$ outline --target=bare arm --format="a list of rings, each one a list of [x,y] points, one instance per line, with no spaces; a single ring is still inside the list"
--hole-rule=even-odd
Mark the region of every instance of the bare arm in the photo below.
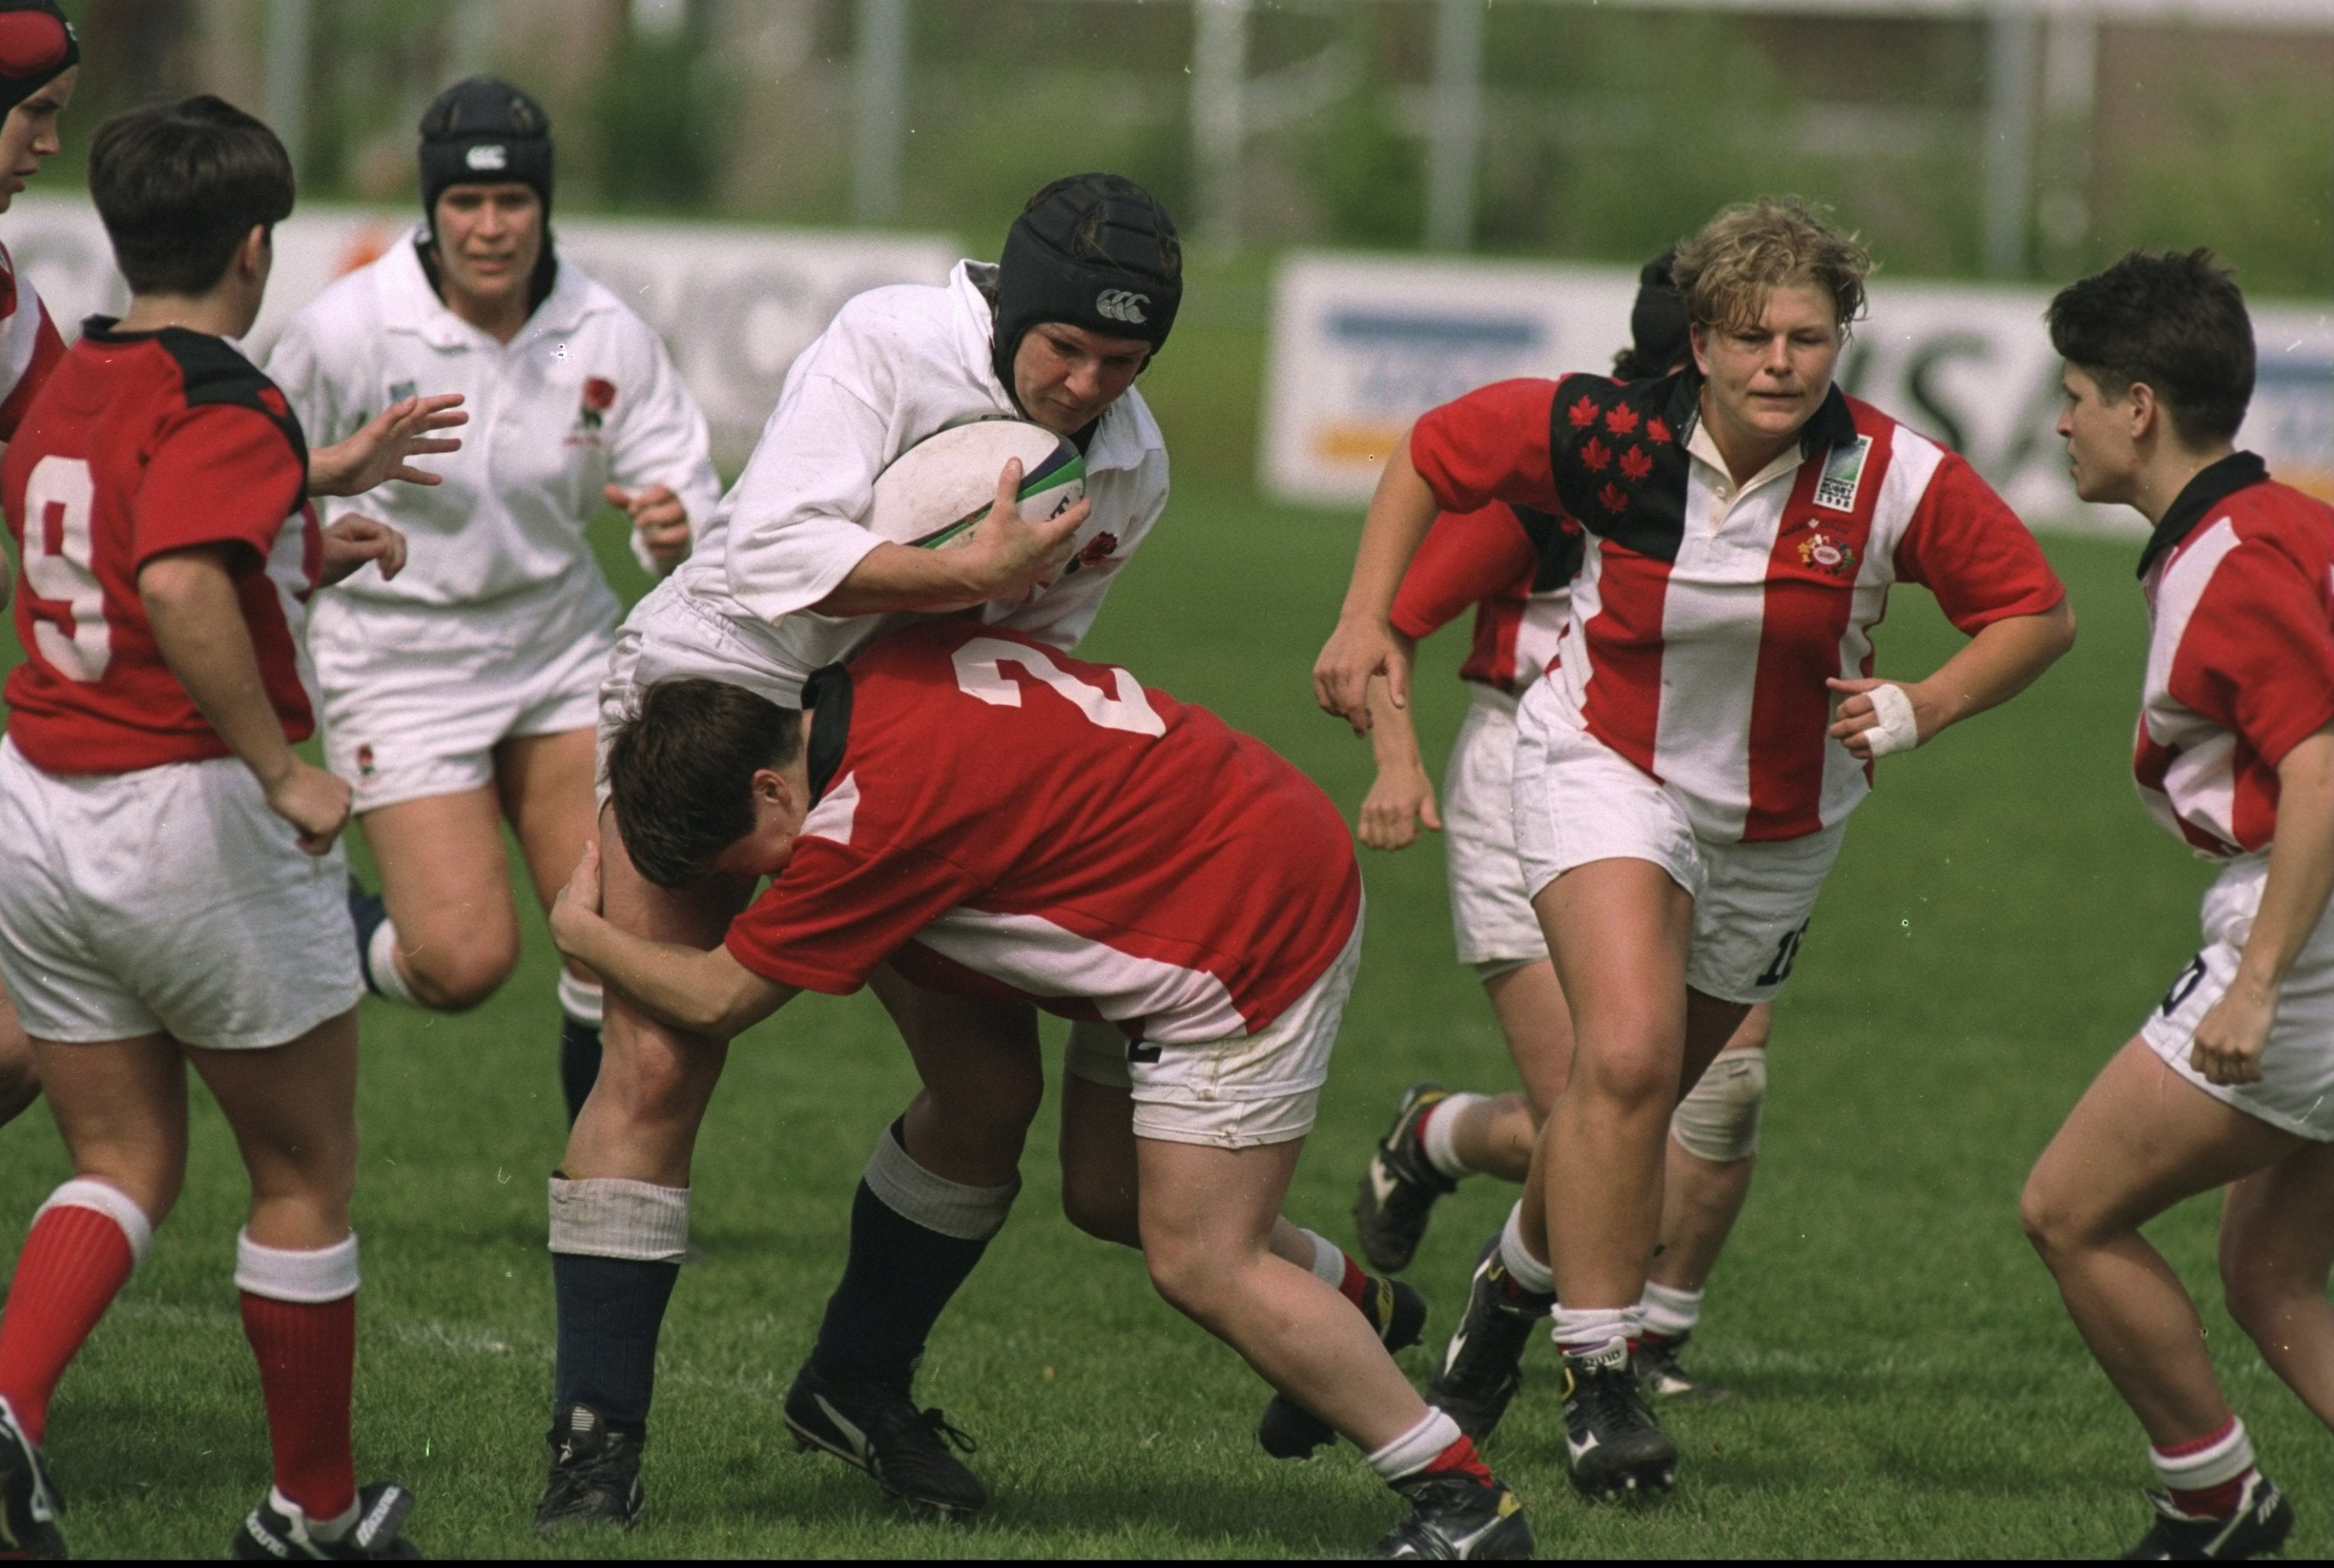
[[[1879,722],[1871,692],[1883,685],[1897,685],[1911,702],[1920,743],[1925,743],[1945,727],[2001,704],[2027,688],[2073,646],[2076,621],[2070,605],[2065,601],[2041,614],[2005,618],[1983,627],[1928,678],[1918,682],[1888,682],[1867,678],[1828,680],[1832,691],[1845,694],[1828,732],[1862,761],[1873,755],[1867,733]]]
[[[1367,846],[1383,851],[1401,850],[1416,841],[1420,825],[1439,832],[1442,829],[1433,785],[1426,767],[1409,707],[1392,704],[1384,677],[1371,679],[1366,698],[1372,721],[1370,736],[1377,774],[1360,812],[1357,834]],[[1408,656],[1414,645],[1397,631],[1396,641]]]
[[[629,1002],[665,1024],[690,1033],[726,1041],[773,1014],[798,993],[797,988],[769,981],[743,967],[723,947],[706,951],[680,945],[656,942],[615,927],[602,917],[599,854],[596,842],[588,843],[583,860],[552,909],[549,925],[561,953],[588,967]]]
[[[1367,694],[1372,676],[1384,676],[1391,707],[1406,707],[1409,695],[1410,658],[1394,633],[1388,620],[1404,572],[1432,524],[1438,508],[1432,494],[1413,463],[1407,433],[1387,460],[1365,516],[1355,564],[1336,627],[1316,661],[1313,675],[1317,702],[1326,712],[1347,718],[1356,735],[1366,733],[1372,721]]]
[[[313,856],[326,853],[349,817],[351,794],[346,783],[299,759],[287,741],[267,694],[228,564],[228,545],[206,545],[162,553],[140,568],[137,586],[160,655],[217,734],[261,784],[269,808],[294,827],[301,849]]]
[[[2216,1085],[2257,1082],[2281,987],[2291,966],[2322,918],[2334,888],[2334,729],[2321,729],[2295,746],[2278,765],[2280,795],[2265,888],[2229,989],[2199,1023],[2192,1044],[2191,1063]]]
[[[859,561],[831,592],[811,607],[817,613],[840,618],[900,611],[942,611],[962,609],[996,600],[1018,598],[1052,577],[1068,559],[1075,533],[1091,514],[1092,502],[1083,499],[1056,517],[1034,524],[1020,517],[1018,499],[1023,471],[1018,460],[1008,462],[1001,473],[995,505],[975,526],[967,544],[952,550],[922,550],[886,541]]]

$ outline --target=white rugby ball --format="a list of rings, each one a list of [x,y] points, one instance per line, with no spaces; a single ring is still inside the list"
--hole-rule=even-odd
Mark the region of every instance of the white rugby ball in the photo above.
[[[944,429],[902,453],[875,480],[864,525],[882,538],[914,547],[936,549],[962,545],[969,539],[974,524],[994,506],[1000,473],[1008,460],[1019,459],[1023,471],[1018,510],[1023,520],[1036,524],[1058,515],[1085,495],[1083,457],[1070,441],[1037,424],[996,418]]]

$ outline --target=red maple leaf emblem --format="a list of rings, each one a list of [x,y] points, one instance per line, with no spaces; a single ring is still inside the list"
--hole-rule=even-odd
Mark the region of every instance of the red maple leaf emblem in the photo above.
[[[1603,472],[1611,462],[1611,452],[1597,437],[1591,436],[1578,449],[1579,461],[1591,471]]]
[[[1597,494],[1597,501],[1607,510],[1617,515],[1626,509],[1629,499],[1627,494],[1615,484],[1608,481]]]
[[[1567,409],[1567,416],[1572,426],[1577,428],[1586,428],[1594,424],[1597,411],[1596,406],[1589,397],[1585,395]]]
[[[1639,416],[1635,410],[1625,405],[1617,405],[1606,413],[1605,419],[1607,429],[1616,436],[1626,436],[1635,429],[1639,422]]]
[[[1622,454],[1620,464],[1623,474],[1632,480],[1643,480],[1652,472],[1652,460],[1641,447],[1632,447]]]
[[[1673,439],[1673,434],[1664,419],[1656,416],[1648,419],[1645,426],[1645,438],[1650,442],[1657,444],[1666,444]]]

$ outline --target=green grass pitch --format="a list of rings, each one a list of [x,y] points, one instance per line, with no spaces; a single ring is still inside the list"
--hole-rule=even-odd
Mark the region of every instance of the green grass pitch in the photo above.
[[[1763,1168],[1696,1342],[1697,1365],[1741,1391],[1733,1404],[1675,1414],[1683,1484],[1654,1506],[1588,1508],[1565,1484],[1552,1351],[1534,1346],[1531,1379],[1489,1456],[1531,1505],[1543,1552],[1566,1555],[2102,1555],[2143,1526],[2141,1437],[2078,1342],[2014,1216],[2021,1177],[2067,1108],[2189,954],[2204,870],[2142,817],[2126,772],[2144,630],[2129,544],[2052,539],[2084,626],[2078,649],[2024,699],[1885,768],[1827,891],[1776,1027]],[[1156,1301],[1135,1256],[1075,1234],[1057,1214],[1051,1126],[1040,1119],[1017,1214],[935,1337],[920,1391],[977,1437],[994,1505],[971,1528],[905,1521],[855,1471],[792,1448],[776,1408],[840,1265],[849,1194],[873,1139],[912,1092],[910,1065],[872,1000],[807,998],[738,1043],[699,1150],[694,1203],[700,1260],[684,1270],[664,1339],[643,1523],[634,1533],[537,1543],[527,1525],[542,1478],[552,1335],[543,1180],[562,1149],[550,948],[532,914],[523,970],[489,1005],[456,1018],[365,1005],[360,1474],[401,1477],[422,1499],[411,1531],[431,1554],[1316,1555],[1362,1548],[1398,1514],[1351,1451],[1296,1467],[1265,1459],[1251,1434],[1267,1391],[1232,1354]],[[69,1541],[82,1554],[211,1554],[267,1481],[266,1439],[229,1275],[244,1182],[216,1112],[198,1092],[192,1177],[151,1257],[63,1382],[50,1428]],[[1354,518],[1268,506],[1242,486],[1188,484],[1115,593],[1088,648],[1268,738],[1352,809],[1367,782],[1367,750],[1312,707],[1307,672],[1343,589]],[[1367,957],[1289,1214],[1343,1240],[1359,1167],[1400,1089],[1420,1077],[1497,1089],[1512,1081],[1487,1007],[1452,957],[1438,845],[1366,859],[1371,900]],[[2215,1356],[2271,1473],[2298,1494],[2306,1543],[2329,1530],[2323,1436],[2216,1306],[2208,1202],[2170,1215],[2155,1232],[2201,1294]],[[1480,1178],[1446,1203],[1413,1272],[1438,1314],[1409,1369],[1422,1380],[1461,1302],[1468,1264],[1509,1194]],[[0,1134],[1,1256],[66,1165],[38,1109]],[[1905,589],[1878,638],[1884,673],[1924,674],[1953,642],[1924,593]],[[1462,711],[1456,632],[1429,646],[1419,707],[1437,756]]]

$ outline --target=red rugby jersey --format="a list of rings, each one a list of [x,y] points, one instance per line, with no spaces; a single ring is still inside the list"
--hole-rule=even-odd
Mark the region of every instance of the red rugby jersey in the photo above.
[[[948,620],[914,625],[882,638],[806,689],[815,711],[810,746],[815,803],[791,861],[729,928],[726,947],[745,967],[775,982],[836,995],[854,991],[884,962],[937,989],[1020,996],[1066,1016],[1109,1019],[1135,1038],[1166,1044],[1212,1041],[1262,1030],[1327,971],[1356,928],[1361,878],[1341,813],[1308,778],[1261,743],[1111,667],[1076,660],[1009,629]]]
[[[0,245],[0,441],[14,440],[25,409],[65,351],[64,343],[34,288],[18,276],[11,255]]]
[[[1698,379],[1685,373],[1624,384],[1596,374],[1496,383],[1428,412],[1411,432],[1412,457],[1442,508],[1464,512],[1500,500],[1566,514],[1587,531],[1585,562],[1574,583],[1573,620],[1549,673],[1566,713],[1591,735],[1673,790],[1699,833],[1719,842],[1789,840],[1840,822],[1869,791],[1869,769],[1825,733],[1834,707],[1825,678],[1872,673],[1872,632],[1898,579],[1927,586],[1957,628],[1970,634],[1998,619],[2048,611],[2065,593],[2030,533],[1961,457],[1834,388],[1803,431],[1798,468],[1728,503],[1717,487],[1728,477],[1685,450],[1698,416]]]
[[[2266,849],[2273,837],[2279,794],[2278,765],[2296,744],[2334,721],[2334,507],[2271,479],[2260,457],[2242,452],[2210,467],[2192,480],[2163,516],[2143,559],[2142,575],[2151,615],[2151,640],[2135,747],[2134,772],[2143,800],[2161,823],[2205,856],[2223,858]]]
[[[322,535],[305,499],[305,441],[280,391],[223,339],[178,329],[128,334],[94,317],[34,400],[0,465],[0,502],[25,567],[14,614],[26,659],[7,678],[8,735],[31,763],[52,774],[116,773],[229,754],[158,651],[136,585],[140,567],[157,553],[194,545],[233,544],[237,592],[268,695],[291,741],[305,739],[313,727],[301,641],[305,603],[322,565]]]
[[[1471,648],[1459,677],[1516,696],[1538,679],[1551,659],[1569,611],[1569,584],[1582,560],[1581,530],[1570,518],[1495,502],[1471,514],[1440,513],[1399,586],[1390,621],[1413,640],[1423,640],[1472,605],[1475,614]]]

